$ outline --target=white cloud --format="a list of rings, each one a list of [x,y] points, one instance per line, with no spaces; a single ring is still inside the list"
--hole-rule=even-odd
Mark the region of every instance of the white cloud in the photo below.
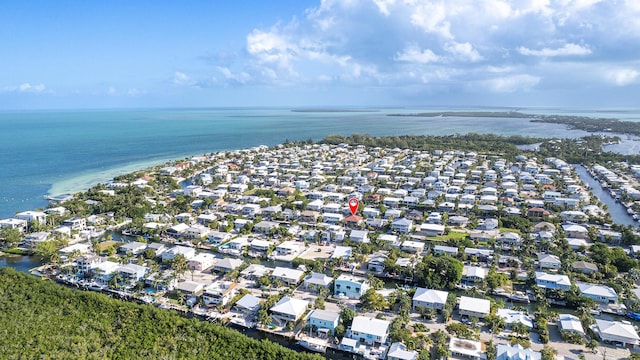
[[[626,86],[634,83],[638,80],[640,76],[640,72],[634,69],[630,69],[623,69],[611,70],[606,73],[606,79],[611,83],[618,86]]]
[[[6,86],[2,88],[3,91],[8,92],[31,93],[44,93],[47,89],[45,85],[41,83],[39,84],[31,84],[27,82],[16,86]]]
[[[489,79],[482,82],[486,88],[493,92],[500,93],[509,93],[519,91],[525,91],[529,90],[538,84],[541,80],[539,77],[526,74],[500,77]]]
[[[117,92],[116,88],[111,86],[112,87],[107,88],[106,93],[108,93],[106,94],[110,96],[114,96],[118,93]]]
[[[578,45],[579,44],[568,43],[562,47],[553,49],[551,48],[545,48],[538,50],[533,50],[526,47],[522,46],[517,49],[520,54],[527,56],[553,57],[560,56],[582,56],[591,54],[591,50],[589,47]]]
[[[236,83],[243,84],[247,83],[251,78],[251,77],[248,73],[244,72],[235,73],[233,72],[229,69],[225,67],[217,67],[217,69],[225,78],[226,79]]]
[[[190,85],[193,83],[190,77],[184,73],[177,70],[174,74],[172,83],[175,85],[181,86],[186,85]]]
[[[437,62],[440,58],[434,52],[429,49],[421,50],[415,46],[411,46],[406,48],[400,53],[396,53],[395,58],[398,61],[426,64],[428,63]]]
[[[471,44],[467,42],[463,43],[451,42],[446,45],[445,48],[446,50],[455,56],[465,61],[469,61],[474,62],[481,60],[482,56],[475,50]]]
[[[216,64],[215,71],[221,75],[217,84],[295,86],[305,88],[316,85],[351,88],[372,86],[395,95],[403,86],[424,87],[442,89],[442,93],[453,94],[460,90],[477,92],[508,93],[528,92],[535,89],[537,94],[545,94],[545,85],[556,91],[574,91],[577,86],[595,88],[603,84],[627,85],[640,82],[636,64],[631,62],[640,57],[640,48],[632,46],[640,37],[640,23],[634,19],[640,14],[640,1],[554,0],[321,0],[315,8],[308,9],[288,22],[284,21],[257,28],[246,34],[245,48],[232,59],[228,57]],[[573,69],[581,69],[579,74]]]

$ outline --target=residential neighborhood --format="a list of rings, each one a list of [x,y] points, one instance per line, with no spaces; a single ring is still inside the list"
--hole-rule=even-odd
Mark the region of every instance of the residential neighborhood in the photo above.
[[[253,328],[295,341],[307,350],[324,353],[345,352],[372,359],[466,358],[477,359],[575,359],[628,358],[639,353],[640,286],[640,236],[635,227],[618,225],[576,172],[576,166],[557,158],[500,157],[453,150],[426,151],[346,145],[298,144],[236,150],[192,158],[116,178],[44,209],[22,212],[0,222],[5,245],[42,256],[46,263],[37,273],[68,285],[193,314],[204,319],[242,328]],[[589,176],[607,185],[632,216],[640,206],[639,169],[618,164],[588,167]],[[358,199],[358,207],[350,210],[349,199]]]

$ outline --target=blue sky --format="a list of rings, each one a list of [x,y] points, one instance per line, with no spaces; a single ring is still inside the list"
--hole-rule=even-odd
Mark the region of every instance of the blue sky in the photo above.
[[[241,1],[106,1],[0,1],[0,109],[228,106],[417,106],[440,105],[532,106],[588,107],[595,108],[638,107],[640,80],[640,1],[632,0],[313,0]]]

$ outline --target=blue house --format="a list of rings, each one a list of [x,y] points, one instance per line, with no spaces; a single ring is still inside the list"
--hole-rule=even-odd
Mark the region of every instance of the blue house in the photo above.
[[[342,295],[347,297],[350,299],[359,299],[369,288],[369,283],[367,279],[356,277],[352,275],[348,274],[342,274],[334,281],[334,296],[338,296]]]
[[[335,328],[339,325],[340,315],[339,313],[317,309],[314,309],[309,315],[307,319],[307,324],[311,327],[315,327],[319,333],[328,333],[332,335],[334,334]]]

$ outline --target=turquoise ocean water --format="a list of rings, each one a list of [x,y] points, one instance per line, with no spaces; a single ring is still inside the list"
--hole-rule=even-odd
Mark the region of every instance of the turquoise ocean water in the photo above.
[[[10,217],[16,212],[46,206],[45,196],[85,190],[96,183],[109,181],[113,176],[180,158],[223,150],[237,149],[261,145],[275,145],[288,140],[320,139],[329,134],[348,134],[357,133],[375,135],[424,134],[443,135],[447,134],[492,133],[507,135],[552,136],[566,138],[586,135],[581,131],[569,131],[562,125],[531,123],[527,119],[390,117],[386,114],[454,110],[429,108],[425,109],[378,109],[358,111],[316,112],[299,112],[288,109],[196,109],[29,111],[0,112],[0,218]],[[635,120],[640,119],[638,111],[624,111],[597,112],[573,111],[572,113],[602,117],[616,117]],[[532,114],[567,113],[557,109],[531,109]]]

